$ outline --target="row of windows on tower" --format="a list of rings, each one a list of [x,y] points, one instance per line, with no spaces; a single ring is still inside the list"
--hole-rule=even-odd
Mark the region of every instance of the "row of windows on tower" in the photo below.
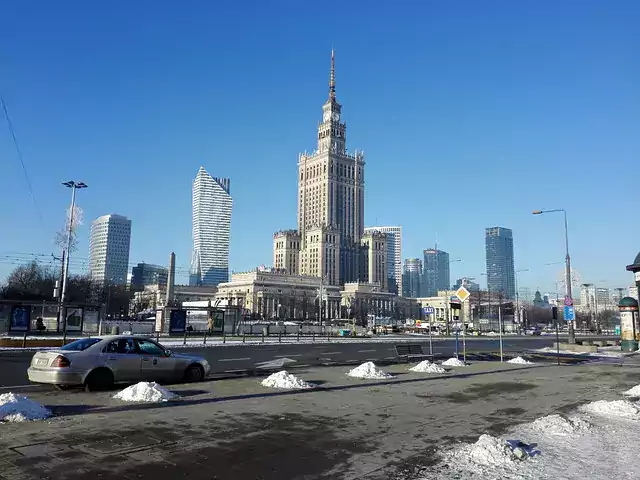
[[[315,178],[327,172],[327,164],[323,163],[307,167],[300,174],[300,180]],[[355,167],[352,165],[346,165],[339,162],[336,167],[336,172],[339,177],[345,177],[351,179],[355,179]],[[334,174],[334,164],[333,160],[329,160],[329,173]],[[362,169],[358,167],[358,176],[362,178]]]

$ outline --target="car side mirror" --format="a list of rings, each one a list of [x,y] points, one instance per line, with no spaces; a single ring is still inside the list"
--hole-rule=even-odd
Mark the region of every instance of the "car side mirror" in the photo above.
[[[167,349],[166,348],[165,352],[164,352],[166,357],[170,357],[172,354],[171,350]]]

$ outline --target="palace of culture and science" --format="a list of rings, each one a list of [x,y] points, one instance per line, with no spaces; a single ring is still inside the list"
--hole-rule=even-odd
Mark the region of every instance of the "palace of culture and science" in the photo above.
[[[301,153],[298,158],[297,229],[277,231],[273,237],[273,269],[260,268],[253,271],[232,274],[232,280],[218,285],[218,298],[232,305],[241,305],[250,312],[264,318],[315,319],[333,319],[353,315],[364,321],[365,312],[381,315],[396,315],[400,318],[411,318],[418,314],[415,300],[399,297],[388,290],[387,234],[375,230],[364,230],[364,154],[360,151],[348,152],[346,144],[347,125],[342,118],[342,107],[336,97],[335,58],[332,50],[328,98],[322,107],[322,120],[317,129],[317,149],[312,153]]]

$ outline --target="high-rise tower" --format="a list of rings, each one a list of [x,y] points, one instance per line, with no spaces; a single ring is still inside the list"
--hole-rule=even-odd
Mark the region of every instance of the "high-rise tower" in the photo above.
[[[336,101],[335,56],[332,50],[328,99],[323,106],[322,121],[317,128],[317,150],[310,154],[300,154],[298,162],[298,231],[300,235],[300,274],[323,277],[329,284],[336,285],[358,280],[360,244],[363,233],[364,221],[364,156],[362,152],[348,153],[346,147],[346,123],[341,121],[341,105]]]
[[[485,230],[487,286],[490,292],[500,294],[507,299],[515,299],[515,277],[513,237],[512,230],[504,227],[492,227]]]
[[[122,215],[111,214],[99,217],[91,224],[90,241],[90,273],[93,280],[100,283],[110,283],[120,285],[126,284],[127,280],[131,233],[131,221]]]
[[[215,178],[209,175],[201,166],[193,182],[193,250],[190,280],[190,284],[212,286],[228,281],[230,228],[230,224],[232,209],[232,198],[230,194],[230,180],[225,178]]]

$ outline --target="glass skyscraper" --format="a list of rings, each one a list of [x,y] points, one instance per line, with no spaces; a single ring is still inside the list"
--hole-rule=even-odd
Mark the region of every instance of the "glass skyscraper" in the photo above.
[[[229,277],[229,256],[230,224],[232,209],[232,198],[230,194],[230,179],[211,177],[204,168],[200,167],[193,184],[193,218],[193,253],[189,280],[191,285],[215,286],[223,282],[227,282]]]
[[[486,228],[485,240],[486,246],[486,268],[488,288],[491,293],[502,293],[506,299],[515,299],[515,278],[514,255],[512,230],[507,228],[499,227]]]
[[[423,251],[424,257],[422,292],[422,296],[427,297],[437,296],[438,291],[447,290],[451,290],[449,253],[436,249],[427,249]]]
[[[416,258],[408,258],[404,260],[403,283],[403,287],[402,294],[404,297],[417,298],[421,296],[421,289],[422,263],[420,259]]]

